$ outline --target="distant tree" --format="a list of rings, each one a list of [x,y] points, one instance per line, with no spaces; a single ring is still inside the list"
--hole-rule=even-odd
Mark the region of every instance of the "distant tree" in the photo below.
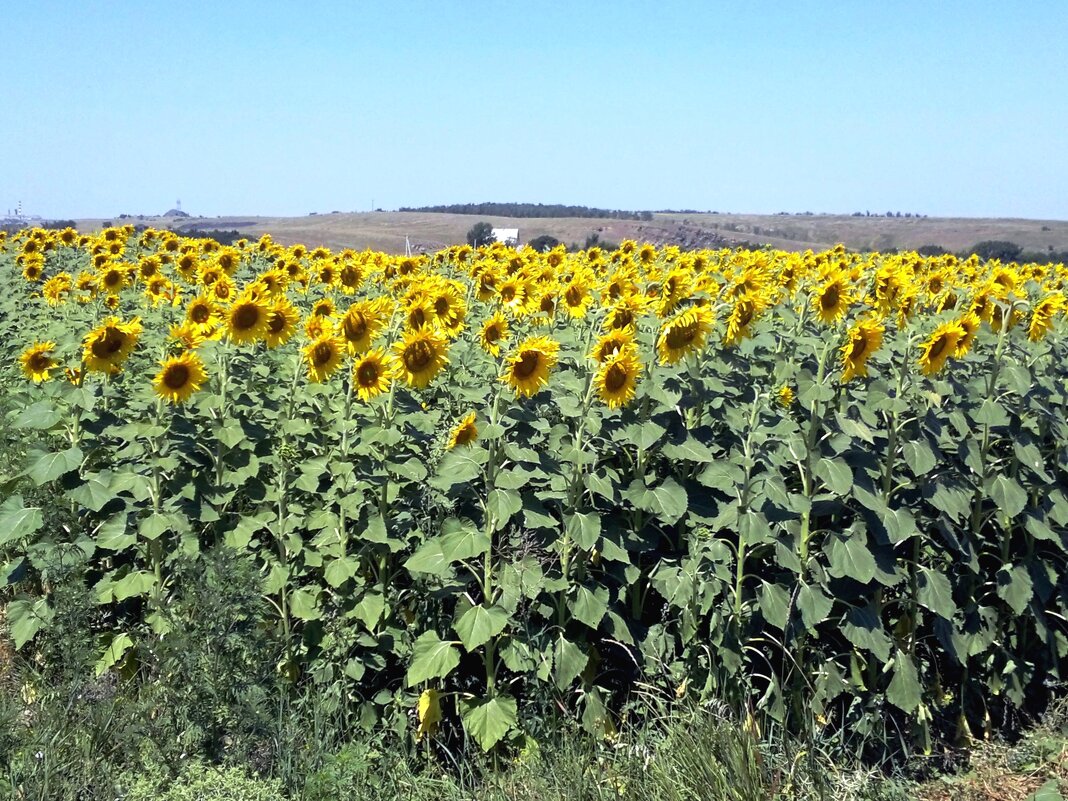
[[[917,249],[917,254],[927,257],[945,255],[951,252],[941,246],[933,244],[926,244]]]
[[[467,233],[466,237],[467,241],[472,247],[476,247],[492,243],[495,239],[493,233],[493,227],[490,223],[482,221],[475,224]]]
[[[985,240],[974,245],[970,251],[984,260],[997,259],[1004,261],[1014,261],[1018,259],[1022,251],[1022,247],[1013,242],[1000,240]]]
[[[537,252],[546,252],[556,247],[561,244],[559,240],[552,236],[545,234],[528,241],[528,245]]]

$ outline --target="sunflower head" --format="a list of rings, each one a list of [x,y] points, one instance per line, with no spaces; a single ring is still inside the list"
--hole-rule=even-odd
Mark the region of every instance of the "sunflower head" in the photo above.
[[[304,354],[308,369],[309,380],[315,383],[321,383],[327,380],[341,365],[346,344],[340,339],[327,333],[308,343],[304,350]]]
[[[841,356],[843,368],[842,382],[847,382],[858,376],[867,377],[867,362],[875,351],[881,346],[885,327],[873,320],[865,320],[859,322],[848,331],[845,343],[841,349]]]
[[[179,355],[167,358],[161,362],[161,368],[153,381],[153,388],[156,394],[172,404],[179,404],[187,402],[192,394],[201,388],[206,379],[204,366],[199,356],[192,352],[187,351]]]
[[[795,400],[795,393],[792,387],[787,384],[779,388],[776,395],[777,401],[782,408],[790,408],[793,404]]]
[[[264,302],[246,294],[237,298],[226,313],[226,332],[229,339],[237,344],[247,344],[265,338],[267,326],[268,309]]]
[[[488,353],[494,357],[499,356],[501,343],[507,338],[509,331],[509,324],[504,315],[497,311],[484,323],[479,335],[480,346]]]
[[[965,332],[957,321],[950,321],[939,326],[921,346],[921,352],[919,363],[923,373],[928,376],[937,374],[944,368],[949,358],[955,355],[961,339],[965,336]]]
[[[299,313],[290,301],[283,296],[268,308],[264,338],[268,348],[273,349],[285,344],[296,332],[299,321]]]
[[[680,312],[662,326],[657,342],[660,364],[675,364],[690,355],[698,352],[704,347],[707,336],[712,327],[713,317],[711,310],[706,306],[694,306]]]
[[[404,333],[403,338],[393,346],[396,358],[398,374],[412,387],[421,389],[426,387],[448,362],[447,354],[448,342],[441,333],[429,327],[410,329]]]
[[[600,364],[604,363],[612,357],[623,350],[636,347],[634,338],[635,332],[632,327],[614,328],[609,330],[599,338],[588,355],[592,359]]]
[[[641,365],[635,348],[626,348],[613,354],[602,363],[595,376],[595,384],[599,398],[611,409],[619,408],[629,403],[635,396],[638,377],[641,371]]]
[[[56,346],[55,342],[36,342],[22,353],[19,359],[21,367],[26,378],[36,383],[40,383],[49,379],[49,371],[57,367],[59,362],[54,358],[53,352]]]
[[[478,436],[478,429],[476,425],[476,415],[473,411],[468,414],[454,426],[450,432],[446,448],[451,450],[459,446],[463,446],[468,445],[476,440]]]
[[[367,401],[388,390],[393,378],[393,367],[382,348],[376,348],[357,358],[353,368],[352,379],[353,390],[362,400]]]
[[[139,317],[125,323],[115,317],[109,317],[99,326],[88,333],[83,341],[83,359],[87,370],[109,374],[115,373],[132,352],[140,336],[142,329]]]
[[[829,325],[834,324],[845,315],[850,303],[850,298],[845,276],[841,274],[833,274],[817,291],[813,299],[813,306],[820,320]]]
[[[547,384],[550,371],[556,365],[560,346],[555,340],[544,336],[532,336],[523,341],[508,358],[501,380],[513,388],[517,396],[531,397]]]

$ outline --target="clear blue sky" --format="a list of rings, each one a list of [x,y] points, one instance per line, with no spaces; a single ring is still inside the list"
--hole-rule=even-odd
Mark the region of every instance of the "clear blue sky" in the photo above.
[[[0,100],[0,214],[21,198],[26,212],[58,217],[161,213],[181,197],[185,210],[202,214],[298,214],[332,211],[490,200],[570,203],[633,209],[684,207],[738,212],[894,210],[953,216],[1017,216],[1068,219],[1068,1],[1011,2],[589,2],[267,2],[5,1],[0,37],[3,94]]]

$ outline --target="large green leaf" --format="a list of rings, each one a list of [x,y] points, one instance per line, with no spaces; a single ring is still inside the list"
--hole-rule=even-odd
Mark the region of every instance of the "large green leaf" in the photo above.
[[[868,545],[867,537],[862,531],[832,537],[826,547],[830,574],[838,578],[851,578],[862,583],[867,583],[874,579],[876,572],[876,562],[873,554]]]
[[[783,631],[788,623],[790,596],[783,587],[762,580],[759,594],[759,604],[761,612],[767,622]]]
[[[819,586],[811,584],[802,584],[798,592],[797,606],[801,614],[802,620],[807,629],[811,631],[824,621],[830,613],[833,606],[833,601],[823,591]]]
[[[1028,499],[1026,493],[1016,480],[1004,475],[997,475],[989,483],[987,487],[988,497],[995,502],[1002,513],[1011,520],[1016,517],[1025,509]]]
[[[672,525],[678,521],[687,510],[688,500],[686,490],[673,479],[669,477],[658,487],[650,488],[640,479],[636,479],[624,493],[624,497],[638,508],[653,515],[663,522]]]
[[[948,620],[952,619],[956,611],[956,606],[953,600],[951,582],[944,572],[920,566],[917,576],[917,599],[920,604],[934,613]]]
[[[872,652],[880,662],[886,662],[890,657],[891,641],[873,611],[867,607],[853,607],[847,614],[842,625],[842,631],[846,638],[855,646]]]
[[[25,507],[22,495],[16,495],[7,499],[0,507],[0,546],[25,538],[35,533],[43,524],[42,512],[40,507]]]
[[[562,635],[558,639],[555,647],[554,670],[554,683],[558,689],[564,690],[572,683],[587,666],[589,658],[586,652],[577,644],[572,642]]]
[[[572,513],[565,517],[567,534],[580,548],[587,551],[593,549],[596,545],[601,533],[601,516],[596,513]]]
[[[46,599],[41,598],[35,601],[23,599],[12,601],[6,607],[7,620],[11,636],[18,651],[52,620],[54,612],[49,606]]]
[[[584,586],[580,585],[575,588],[575,596],[570,602],[569,607],[574,618],[593,629],[597,629],[604,617],[607,610],[608,590],[604,587],[599,587],[595,590],[591,590]]]
[[[318,591],[308,588],[300,588],[292,593],[289,597],[291,614],[296,618],[307,621],[320,619],[323,615],[318,603]]]
[[[486,503],[486,510],[495,523],[495,530],[501,528],[516,514],[523,508],[522,499],[518,491],[511,489],[494,488],[488,495]]]
[[[893,666],[894,675],[887,688],[887,700],[906,712],[913,712],[918,708],[922,700],[922,689],[918,678],[916,666],[909,655],[899,649],[895,654]]]
[[[128,650],[134,645],[130,635],[124,632],[113,637],[109,645],[95,665],[95,675],[99,677],[121,660]]]
[[[453,627],[467,651],[472,651],[501,633],[509,622],[509,615],[506,610],[498,606],[486,607],[480,604],[471,607],[455,622]]]
[[[81,462],[83,457],[81,449],[75,446],[62,451],[47,453],[39,456],[26,472],[27,476],[38,486],[54,480],[67,473],[77,469]]]
[[[832,459],[823,457],[816,465],[815,472],[833,493],[840,495],[847,495],[853,484],[853,474],[848,464],[841,458]]]
[[[450,642],[442,641],[436,632],[432,630],[424,633],[414,642],[412,660],[407,670],[406,679],[408,686],[414,686],[429,680],[447,676],[460,663],[460,651]]]
[[[1033,596],[1033,581],[1026,567],[1022,565],[1003,566],[997,573],[997,595],[1007,603],[1016,615],[1022,614],[1030,602]]]
[[[484,751],[490,751],[517,723],[517,701],[510,696],[500,695],[487,700],[467,701],[460,705],[461,717],[465,730],[477,741]]]

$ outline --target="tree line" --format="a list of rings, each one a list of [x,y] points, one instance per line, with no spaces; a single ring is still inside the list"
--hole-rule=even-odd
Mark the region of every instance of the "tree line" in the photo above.
[[[412,207],[400,207],[399,212],[445,213],[523,218],[546,218],[569,217],[617,219],[651,221],[654,214],[650,211],[633,211],[606,209],[577,205],[485,202],[481,203]]]

